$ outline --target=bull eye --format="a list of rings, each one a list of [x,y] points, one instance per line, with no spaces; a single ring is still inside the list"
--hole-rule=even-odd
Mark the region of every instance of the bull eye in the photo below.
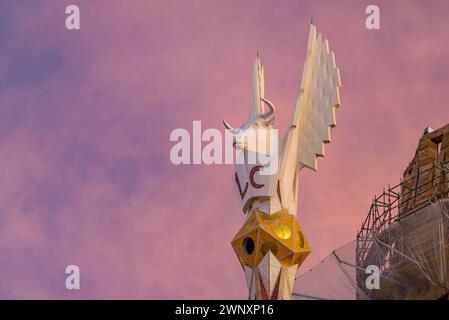
[[[254,252],[255,246],[253,239],[249,237],[248,237],[244,239],[242,243],[243,247],[244,250],[247,255],[251,255]]]

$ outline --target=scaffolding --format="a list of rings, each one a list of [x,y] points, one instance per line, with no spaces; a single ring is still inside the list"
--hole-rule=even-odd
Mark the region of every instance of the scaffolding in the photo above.
[[[373,230],[381,230],[391,224],[399,220],[400,216],[404,216],[418,210],[423,207],[440,199],[448,198],[449,184],[449,161],[445,161],[424,170],[392,187],[388,186],[386,190],[384,189],[381,195],[374,197],[368,214],[360,230],[357,235],[363,237]]]
[[[360,229],[355,240],[334,251],[319,264],[296,279],[293,296],[297,299],[447,299],[449,291],[449,272],[447,264],[449,263],[449,171],[448,162],[441,162],[421,171],[396,185],[383,190],[382,194],[374,197],[369,212]],[[373,265],[379,270],[379,287],[374,289],[366,285]]]

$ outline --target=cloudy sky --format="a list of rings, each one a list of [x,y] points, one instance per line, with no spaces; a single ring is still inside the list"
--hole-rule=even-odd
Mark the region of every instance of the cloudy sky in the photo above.
[[[341,107],[337,113],[337,128],[332,131],[332,143],[326,146],[326,157],[319,160],[317,173],[303,170],[300,177],[299,221],[312,248],[312,253],[299,272],[304,272],[334,249],[353,239],[369,208],[371,198],[386,185],[398,182],[404,168],[412,157],[419,137],[426,126],[439,127],[449,122],[449,1],[309,1],[289,0],[173,1],[0,0],[0,298],[76,298],[191,299],[247,298],[244,274],[229,243],[244,221],[232,184],[232,165],[174,166],[170,161],[170,132],[177,127],[191,129],[193,120],[201,120],[204,128],[221,128],[222,118],[238,125],[246,120],[250,102],[251,72],[256,52],[260,53],[265,69],[266,96],[278,107],[277,125],[283,133],[294,109],[305,52],[310,17],[334,50],[342,78]],[[68,32],[65,27],[65,7],[75,2],[81,9],[81,30]],[[65,266],[77,264],[81,271],[81,291],[68,291],[65,287]],[[381,9],[381,30],[366,30],[365,7],[376,3]]]

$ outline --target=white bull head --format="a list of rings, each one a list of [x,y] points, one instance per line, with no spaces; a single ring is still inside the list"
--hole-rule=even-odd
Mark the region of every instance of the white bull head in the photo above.
[[[256,117],[249,120],[242,124],[241,128],[233,128],[227,121],[223,120],[224,127],[233,135],[233,145],[236,149],[243,150],[252,151],[256,153],[260,152],[264,154],[269,153],[270,147],[270,142],[269,138],[271,135],[272,126],[275,120],[275,108],[272,102],[264,98],[259,98],[269,106],[269,110],[256,116]]]

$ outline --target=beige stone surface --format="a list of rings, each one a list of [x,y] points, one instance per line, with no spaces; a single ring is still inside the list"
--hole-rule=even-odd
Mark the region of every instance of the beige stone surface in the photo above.
[[[406,169],[403,174],[403,183],[401,193],[401,200],[400,213],[403,213],[421,205],[439,198],[444,198],[448,197],[449,186],[447,182],[448,178],[445,175],[445,171],[441,165],[448,167],[449,155],[449,124],[448,124],[434,131],[423,135],[420,139],[416,150],[415,155]]]

